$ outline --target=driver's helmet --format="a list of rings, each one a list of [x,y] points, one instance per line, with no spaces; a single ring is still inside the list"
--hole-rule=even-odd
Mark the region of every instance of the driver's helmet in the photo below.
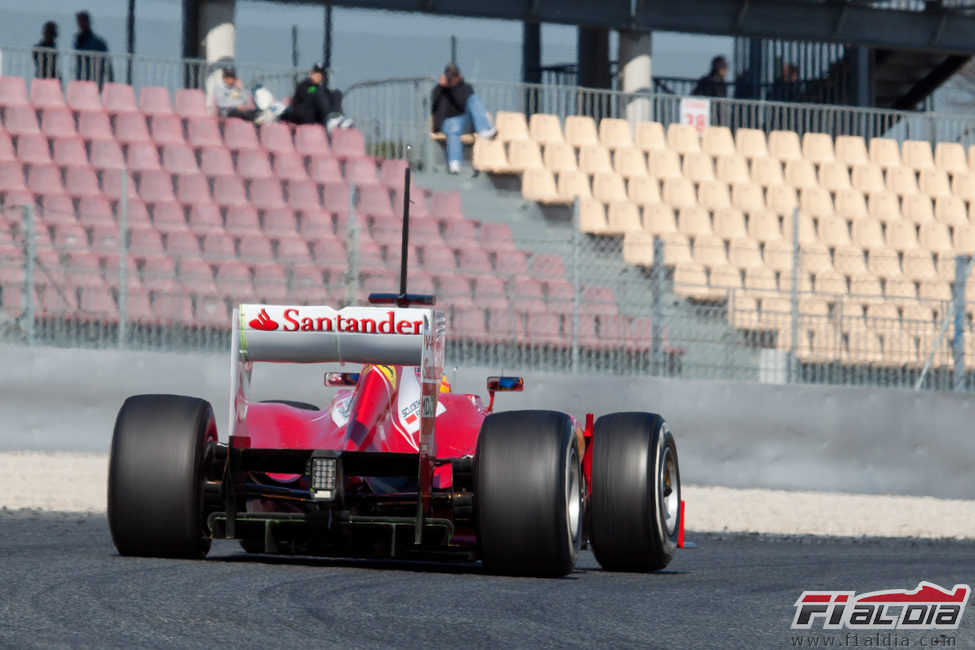
[[[451,386],[447,379],[446,375],[444,374],[441,381],[440,390],[441,393],[447,393],[451,392]]]

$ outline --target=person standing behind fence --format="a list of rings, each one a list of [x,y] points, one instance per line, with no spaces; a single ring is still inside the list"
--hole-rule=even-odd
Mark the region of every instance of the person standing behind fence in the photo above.
[[[75,75],[76,79],[95,81],[101,86],[105,81],[113,81],[113,73],[111,64],[108,58],[108,48],[104,39],[94,33],[91,28],[91,17],[87,11],[81,11],[76,14],[76,18],[79,31],[75,36],[74,49],[79,52],[76,58],[76,68]],[[98,54],[82,54],[82,52],[94,52]]]
[[[474,91],[473,87],[465,81],[456,65],[452,63],[446,66],[437,86],[433,89],[431,102],[432,128],[434,132],[443,132],[446,138],[446,144],[449,173],[456,174],[460,171],[463,154],[460,136],[469,130],[472,125],[481,138],[492,138],[496,133],[489,120],[484,105]]]
[[[58,36],[58,28],[56,22],[48,21],[42,27],[42,38],[34,47],[32,54],[35,66],[35,78],[60,78],[56,40]]]
[[[716,97],[722,98],[727,97],[727,84],[725,80],[728,69],[728,65],[726,59],[722,56],[717,56],[712,59],[710,72],[706,75],[700,78],[691,95],[695,96]]]

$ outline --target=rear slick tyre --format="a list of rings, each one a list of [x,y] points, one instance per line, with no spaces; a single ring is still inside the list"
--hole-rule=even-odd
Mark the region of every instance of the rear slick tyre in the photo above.
[[[680,480],[676,444],[667,424],[660,415],[645,413],[616,413],[601,417],[595,422],[592,443],[591,493],[589,503],[590,527],[590,542],[596,559],[604,569],[615,571],[654,571],[666,567],[675,552],[680,528]]]
[[[205,535],[204,506],[206,479],[204,464],[208,446],[217,443],[217,429],[211,405],[202,399],[172,395],[139,395],[128,398],[119,411],[113,437],[109,469],[108,502],[108,523],[115,546],[122,556],[138,556],[204,558],[209,550],[212,541]]]
[[[478,438],[473,471],[474,493],[474,513],[481,559],[486,569],[494,573],[557,577],[566,575],[573,570],[581,544],[584,485],[581,468],[580,439],[570,418],[562,413],[547,411],[513,411],[489,415],[484,421]]]

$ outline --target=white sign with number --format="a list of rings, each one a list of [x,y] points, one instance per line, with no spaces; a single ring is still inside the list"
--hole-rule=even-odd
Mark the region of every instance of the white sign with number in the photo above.
[[[688,124],[693,126],[699,135],[703,134],[704,129],[710,125],[710,100],[696,97],[687,97],[680,100],[680,120],[682,124]]]

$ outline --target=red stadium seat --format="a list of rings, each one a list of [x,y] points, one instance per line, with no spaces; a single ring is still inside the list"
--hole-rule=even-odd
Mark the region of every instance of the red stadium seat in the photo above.
[[[114,114],[135,113],[139,111],[136,104],[135,95],[132,86],[121,83],[108,82],[104,84],[102,91],[102,104],[107,113]]]
[[[437,191],[433,193],[431,209],[431,213],[435,218],[445,220],[463,218],[463,214],[461,204],[461,198],[459,192],[453,191]]]
[[[159,255],[165,253],[161,235],[155,228],[149,227],[140,227],[130,229],[130,249],[134,255]]]
[[[28,105],[14,105],[6,107],[4,118],[4,125],[7,131],[13,136],[41,133],[34,108]]]
[[[100,112],[103,110],[97,83],[93,81],[73,81],[68,82],[66,97],[68,107],[77,112],[90,111]]]
[[[235,151],[249,149],[261,149],[253,123],[235,118],[229,118],[224,123],[224,142],[228,148]]]
[[[182,146],[185,142],[183,132],[182,121],[178,116],[171,114],[153,116],[150,121],[151,133],[154,142],[158,145],[177,144]]]
[[[297,126],[295,132],[295,149],[300,153],[306,156],[316,156],[327,155],[330,151],[325,129],[321,125],[315,124]]]
[[[486,250],[493,251],[499,251],[512,250],[516,248],[511,229],[508,224],[495,222],[486,222],[481,225],[480,232],[480,238],[481,244]]]
[[[190,288],[195,295],[212,295],[217,293],[213,278],[213,270],[210,263],[196,257],[179,259],[177,276],[186,288]]]
[[[353,158],[360,158],[366,155],[364,139],[360,131],[355,128],[340,128],[335,130],[332,136],[331,148],[334,155],[340,159]]]
[[[66,190],[63,186],[61,172],[60,168],[52,163],[31,164],[27,178],[27,185],[28,189],[36,193],[62,193]]]
[[[17,157],[10,134],[0,129],[0,161],[16,161]]]
[[[323,237],[313,241],[312,248],[314,255],[314,259],[324,264],[342,262],[346,261],[346,251],[342,242],[334,237]]]
[[[262,302],[271,303],[279,303],[284,302],[289,298],[287,273],[282,266],[272,263],[264,263],[254,266],[254,289]]]
[[[18,190],[26,190],[26,180],[20,162],[16,161],[7,161],[5,162],[0,162],[0,192],[8,192]]]
[[[447,245],[455,248],[459,248],[477,245],[477,222],[469,220],[450,220],[445,223],[444,238]]]
[[[428,206],[425,191],[419,188],[411,188],[410,203],[410,213],[411,217],[424,218],[433,218]],[[393,189],[393,205],[394,211],[401,213],[403,205],[403,193],[402,189]]]
[[[194,89],[177,89],[175,92],[173,106],[175,113],[184,119],[202,117],[208,117],[205,94],[202,90]]]
[[[372,158],[351,158],[345,161],[345,178],[348,183],[360,186],[377,184],[376,165]]]
[[[206,258],[211,260],[222,259],[232,259],[236,257],[236,251],[233,239],[227,233],[209,233],[203,237],[203,253]]]
[[[269,234],[279,234],[292,235],[298,233],[298,225],[296,217],[293,211],[289,208],[278,208],[266,211],[263,220],[263,231]]]
[[[215,202],[223,207],[249,205],[247,195],[242,180],[236,176],[216,176],[213,180],[213,193]]]
[[[0,76],[0,106],[8,107],[28,104],[28,99],[25,81],[22,77],[4,76]]]
[[[260,232],[255,232],[240,237],[239,242],[239,251],[240,259],[246,263],[251,264],[273,260],[274,256],[271,241],[266,235]]]
[[[113,140],[98,140],[91,143],[91,164],[101,170],[123,170],[126,166],[125,160],[121,148],[117,142]]]
[[[139,96],[139,107],[141,111],[147,115],[168,115],[172,114],[172,110],[168,88],[153,86],[146,86],[141,88]]]
[[[326,155],[324,156],[312,156],[310,166],[311,178],[318,183],[344,183],[344,178],[338,160],[331,156]]]
[[[237,152],[237,171],[240,176],[246,179],[264,179],[273,177],[272,170],[266,153],[260,150],[252,150],[247,149]]]
[[[437,296],[445,304],[460,308],[465,307],[473,307],[473,303],[470,284],[466,278],[458,275],[438,275],[437,278],[438,289]]]
[[[77,166],[65,168],[65,187],[68,194],[76,198],[102,198],[97,175],[93,168]]]
[[[512,302],[512,307],[517,311],[523,313],[542,312],[546,311],[544,295],[541,282],[531,278],[520,277],[511,281],[510,285],[513,297]]]
[[[39,303],[41,315],[46,317],[59,318],[73,318],[77,315],[78,309],[77,293],[73,291],[65,291],[57,286],[47,285],[41,294]]]
[[[163,147],[162,164],[164,169],[173,174],[193,174],[199,171],[197,164],[195,155],[191,148],[184,144],[168,144]]]
[[[141,113],[125,113],[115,116],[115,136],[120,142],[128,144],[137,143],[152,144],[145,118]]]
[[[115,215],[108,200],[104,197],[100,195],[83,196],[79,201],[78,206],[78,218],[80,223],[87,226],[104,225],[115,225]]]
[[[91,250],[103,253],[117,253],[121,245],[119,227],[113,223],[111,224],[96,224],[92,226],[91,241]]]
[[[42,135],[38,134],[31,135],[22,135],[18,138],[17,147],[17,154],[20,161],[27,164],[38,164],[51,162],[51,157],[48,139]]]
[[[294,264],[311,262],[311,257],[308,245],[303,238],[296,234],[291,236],[279,237],[277,241],[277,254],[278,260],[284,263]]]
[[[206,204],[210,204],[212,199],[210,194],[208,182],[206,178],[198,173],[191,172],[176,176],[176,197],[178,201],[187,205]]]
[[[126,301],[126,314],[124,315],[126,322],[142,325],[153,325],[158,324],[159,318],[155,313],[151,304],[150,297],[144,289],[140,291],[129,291]]]
[[[196,324],[193,306],[193,300],[191,296],[182,294],[182,288],[175,285],[171,292],[153,294],[151,302],[154,316],[159,324],[166,325],[187,326]]]
[[[405,171],[410,164],[405,160],[397,159],[387,159],[382,162],[380,176],[380,183],[390,189],[398,189],[402,190],[405,178]]]
[[[295,210],[318,210],[321,206],[321,200],[317,186],[314,182],[307,180],[290,180],[285,183],[288,205]]]
[[[467,248],[459,250],[459,256],[458,267],[462,272],[471,273],[491,273],[493,270],[489,257],[483,249]]]
[[[71,252],[68,255],[66,267],[69,271],[66,278],[69,282],[71,287],[78,288],[105,288],[106,284],[102,277],[99,257],[85,247],[84,249]],[[117,278],[118,267],[109,270],[108,276]]]
[[[384,187],[377,185],[363,185],[358,188],[359,196],[357,211],[362,214],[380,218],[389,217],[394,217],[395,213],[392,208],[389,195],[389,191]]]
[[[509,276],[529,276],[531,273],[527,260],[527,255],[523,251],[513,250],[503,250],[497,252],[495,256],[495,267],[500,275]]]
[[[488,327],[487,339],[491,342],[506,343],[524,343],[526,338],[524,322],[520,314],[507,309],[501,310],[493,309],[487,311]]]
[[[306,240],[311,241],[321,238],[334,236],[334,222],[331,213],[323,209],[311,210],[305,209],[301,211],[301,218],[299,226],[299,232]]]
[[[257,232],[261,231],[257,210],[253,207],[244,203],[243,205],[234,206],[227,209],[226,220],[226,231],[231,234],[236,235],[240,235]]]
[[[53,158],[54,162],[62,166],[88,166],[88,161],[87,154],[83,140],[77,137],[66,137],[64,138],[56,138],[53,142]]]
[[[194,148],[207,147],[223,147],[223,142],[220,134],[219,125],[216,119],[208,117],[196,117],[187,120],[188,143]]]
[[[172,180],[169,173],[161,170],[151,170],[142,172],[139,184],[139,194],[141,199],[146,202],[171,202],[175,201],[175,196],[173,190]]]
[[[216,284],[220,294],[230,299],[232,303],[237,303],[251,298],[254,294],[254,290],[250,270],[240,262],[234,261],[229,261],[218,264],[216,278]]]
[[[283,195],[280,181],[276,177],[252,180],[250,187],[250,203],[261,210],[268,210],[277,208],[281,208],[286,206]]]
[[[176,286],[175,279],[175,262],[171,256],[149,256],[144,259],[141,275],[142,284],[147,290],[155,292],[172,292]]]
[[[565,278],[565,272],[563,260],[560,256],[552,254],[535,254],[532,259],[532,270],[535,277],[542,278]]]
[[[30,89],[30,100],[35,109],[62,108],[65,104],[60,81],[53,78],[39,78],[32,81]]]
[[[65,194],[51,192],[38,192],[38,199],[41,205],[39,213],[40,218],[46,223],[50,224],[77,223],[75,215],[73,203],[70,197]]]
[[[343,182],[327,182],[323,184],[323,204],[326,209],[338,215],[347,217],[349,213],[349,187]]]
[[[609,287],[593,286],[589,286],[583,290],[581,305],[581,309],[588,313],[597,314],[608,314],[613,315],[618,314],[618,308],[613,291]]]
[[[190,206],[189,221],[190,230],[198,234],[205,234],[211,232],[224,232],[223,219],[218,206],[211,203],[195,203]]]
[[[63,107],[46,108],[42,111],[41,120],[41,130],[48,138],[76,136],[76,131],[74,118],[69,108]]]
[[[263,147],[270,152],[277,154],[294,152],[294,146],[292,140],[291,130],[287,124],[273,122],[264,124],[260,128],[260,141]]]
[[[202,253],[199,240],[197,234],[189,231],[168,232],[166,239],[166,250],[169,255],[176,258],[199,257]]]
[[[495,277],[480,277],[475,279],[474,284],[474,301],[476,305],[485,308],[490,308],[507,309],[509,305],[503,281],[499,278]]]
[[[216,295],[205,294],[198,292],[195,301],[194,315],[192,323],[194,326],[214,329],[225,330],[229,328],[231,311],[224,299]]]
[[[234,176],[235,172],[230,151],[221,145],[220,146],[206,147],[201,150],[200,161],[200,168],[203,174],[213,177],[218,176]]]
[[[288,181],[298,181],[308,179],[308,175],[305,169],[303,158],[298,154],[294,152],[288,153],[280,153],[274,155],[274,172],[280,179]]]
[[[153,224],[162,234],[167,235],[177,232],[189,232],[183,205],[177,202],[158,202],[152,205],[152,210]]]
[[[561,323],[558,315],[553,313],[527,313],[526,318],[526,339],[529,344],[538,345],[553,345],[558,346],[566,343],[566,338],[561,331]]]
[[[575,292],[572,284],[563,278],[559,280],[554,279],[546,282],[547,305],[548,311],[555,313],[572,313],[574,310]]]
[[[112,130],[108,115],[102,112],[86,111],[81,111],[78,116],[78,133],[87,140],[97,141],[104,140],[114,140],[115,136]]]

